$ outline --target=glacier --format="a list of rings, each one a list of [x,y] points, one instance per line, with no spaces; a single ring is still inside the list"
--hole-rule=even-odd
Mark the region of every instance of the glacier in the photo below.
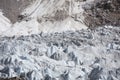
[[[119,9],[120,4],[118,0],[60,0],[1,0],[0,7],[0,80],[120,80],[120,24],[120,13],[119,15],[120,7]]]
[[[79,30],[75,32],[73,31],[69,31],[61,33],[57,33],[59,32],[49,34],[47,33],[34,34],[29,36],[25,36],[15,37],[17,36],[9,37],[4,37],[0,38],[0,76],[3,78],[19,77],[24,80],[76,80],[119,80],[120,78],[120,37],[120,31],[119,27],[106,26],[104,27],[100,27],[94,30],[89,30],[91,29],[85,30]]]

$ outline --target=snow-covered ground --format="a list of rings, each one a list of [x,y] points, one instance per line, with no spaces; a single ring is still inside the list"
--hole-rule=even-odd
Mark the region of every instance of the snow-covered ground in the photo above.
[[[4,17],[2,12],[0,12],[0,13],[0,35],[1,35],[11,28],[11,24],[9,20],[9,18],[8,20],[5,16]]]

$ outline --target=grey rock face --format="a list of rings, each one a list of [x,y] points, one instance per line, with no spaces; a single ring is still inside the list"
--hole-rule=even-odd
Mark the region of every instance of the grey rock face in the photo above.
[[[85,24],[93,28],[94,27],[105,25],[107,25],[120,26],[120,9],[119,5],[120,7],[120,2],[117,0],[95,0],[91,3],[86,3],[83,7],[85,10],[84,14],[85,16],[85,21],[83,22],[87,23]]]
[[[0,0],[0,8],[3,12],[6,17],[10,19],[12,23],[14,23],[19,19],[21,19],[19,18],[23,16],[20,16],[20,13],[29,5],[34,1],[36,0]]]

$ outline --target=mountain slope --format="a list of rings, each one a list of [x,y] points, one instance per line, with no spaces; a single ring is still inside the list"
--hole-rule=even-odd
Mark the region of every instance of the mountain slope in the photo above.
[[[35,34],[41,32],[60,32],[70,30],[74,30],[86,29],[87,27],[88,26],[84,25],[83,20],[84,18],[82,14],[84,10],[82,8],[82,4],[84,4],[84,2],[68,0],[36,0],[31,3],[33,4],[31,4],[26,7],[21,7],[22,10],[19,11],[19,13],[13,12],[10,13],[16,13],[17,17],[12,17],[13,18],[17,21],[15,23],[11,23],[12,25],[11,29],[9,30],[4,34],[1,35],[4,35],[9,36],[18,35],[22,35]],[[25,1],[26,5],[28,4]],[[19,0],[18,3],[15,4],[19,4]],[[4,10],[3,8],[3,12],[4,14]],[[9,19],[13,20],[11,18]],[[15,7],[14,5],[13,7]]]

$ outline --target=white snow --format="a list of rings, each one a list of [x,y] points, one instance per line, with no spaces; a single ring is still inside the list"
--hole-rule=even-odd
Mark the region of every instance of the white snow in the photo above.
[[[3,33],[7,33],[5,32],[10,29],[12,24],[11,23],[9,20],[10,19],[8,19],[4,16],[2,12],[0,12],[0,35],[5,34]]]

